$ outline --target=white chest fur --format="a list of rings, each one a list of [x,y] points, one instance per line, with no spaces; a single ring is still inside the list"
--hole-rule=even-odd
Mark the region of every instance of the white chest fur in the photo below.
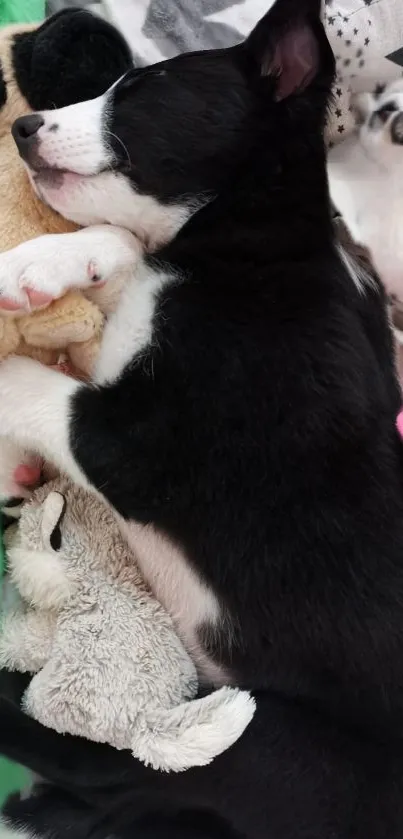
[[[155,595],[173,619],[177,632],[196,665],[201,681],[216,686],[228,684],[229,680],[218,666],[211,662],[201,646],[197,628],[206,623],[214,626],[220,618],[220,607],[213,593],[200,581],[181,552],[167,539],[150,527],[145,527],[135,522],[126,523],[121,519],[122,530],[141,569],[143,575]],[[115,381],[128,363],[147,348],[152,341],[153,321],[158,292],[176,279],[172,275],[150,270],[146,264],[142,263],[123,291],[117,311],[110,319],[105,330],[94,380],[100,384]]]
[[[95,371],[94,379],[97,384],[111,383],[118,379],[127,364],[139,354],[145,350],[152,340],[153,320],[158,293],[165,286],[173,282],[175,278],[171,275],[166,273],[153,271],[142,261],[123,290],[117,310],[109,319],[104,332],[100,353]]]
[[[128,541],[145,579],[156,597],[172,617],[177,631],[185,647],[191,656],[197,668],[200,680],[206,684],[211,684],[217,687],[230,682],[228,675],[208,658],[200,643],[197,630],[203,624],[216,625],[220,618],[220,607],[214,594],[204,585],[191,568],[185,557],[176,546],[150,526],[144,526],[135,522],[128,523],[121,520],[123,533]]]

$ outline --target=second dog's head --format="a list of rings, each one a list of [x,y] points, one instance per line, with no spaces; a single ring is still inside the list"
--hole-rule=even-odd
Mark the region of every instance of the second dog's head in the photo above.
[[[396,154],[403,160],[403,78],[388,85],[377,94],[365,93],[356,95],[352,100],[358,123],[357,127],[359,140],[361,144],[371,156],[387,165],[388,161],[395,166]]]
[[[328,95],[334,71],[334,60],[320,20],[320,0],[278,0],[244,43],[231,49],[185,54],[148,68],[129,71],[103,95],[93,100],[58,110],[46,111],[20,119],[14,125],[13,132],[20,154],[27,165],[35,188],[44,200],[63,215],[82,225],[109,222],[131,229],[150,246],[155,246],[171,238],[196,208],[225,190],[257,156],[263,146],[266,150],[266,166],[275,173],[291,159],[289,143],[299,137],[302,148],[320,143]]]

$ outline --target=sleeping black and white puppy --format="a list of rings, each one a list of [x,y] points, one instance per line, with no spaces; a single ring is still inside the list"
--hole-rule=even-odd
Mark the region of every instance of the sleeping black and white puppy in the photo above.
[[[116,509],[145,577],[173,617],[206,687],[233,682],[254,690],[258,711],[242,738],[209,766],[170,776],[147,769],[128,753],[44,730],[9,701],[0,701],[0,751],[24,764],[55,785],[7,808],[9,819],[42,836],[106,839],[180,839],[402,839],[403,819],[403,447],[395,427],[400,399],[382,287],[355,269],[335,241],[329,200],[323,130],[335,63],[320,21],[320,0],[278,0],[244,44],[228,50],[188,54],[124,76],[104,96],[84,104],[23,119],[14,126],[14,136],[36,189],[56,210],[93,227],[69,236],[40,239],[0,257],[0,289],[23,307],[26,284],[58,296],[74,279],[81,287],[107,278],[119,262],[131,263],[132,230],[149,250],[108,323],[94,384],[83,385],[25,359],[11,359],[0,366],[0,430],[54,462],[80,484],[101,493]]]

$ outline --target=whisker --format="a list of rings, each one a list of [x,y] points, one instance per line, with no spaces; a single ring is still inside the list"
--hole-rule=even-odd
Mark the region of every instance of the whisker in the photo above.
[[[131,159],[128,150],[126,146],[120,138],[115,134],[109,130],[107,130],[107,134],[114,138],[122,147],[127,157],[128,162],[131,167],[132,164]]]

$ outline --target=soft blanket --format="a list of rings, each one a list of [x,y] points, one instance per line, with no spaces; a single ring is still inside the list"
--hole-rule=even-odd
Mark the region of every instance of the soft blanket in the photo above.
[[[140,65],[156,62],[184,51],[227,46],[240,42],[269,8],[273,0],[168,0],[101,0],[86,4],[116,24],[129,41],[135,62]],[[403,0],[324,0],[323,15],[329,38],[336,56],[338,77],[335,89],[335,98],[329,121],[329,141],[334,142],[343,138],[354,124],[350,108],[350,93],[372,90],[403,74]],[[83,5],[82,0],[48,0],[48,13],[68,5]]]

